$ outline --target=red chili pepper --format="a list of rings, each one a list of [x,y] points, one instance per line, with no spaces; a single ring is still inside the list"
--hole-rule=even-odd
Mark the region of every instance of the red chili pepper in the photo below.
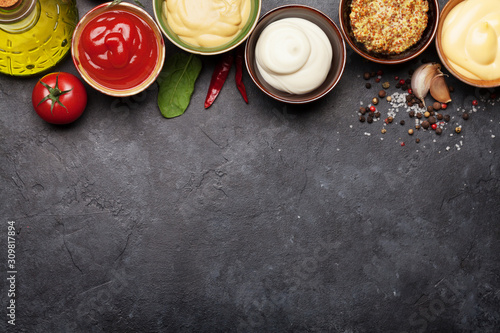
[[[207,94],[204,106],[206,109],[212,105],[219,93],[222,88],[230,70],[234,59],[232,53],[225,53],[219,62],[216,66],[212,76],[209,88]]]
[[[248,99],[245,86],[243,82],[243,76],[244,54],[244,48],[240,46],[237,50],[236,53],[236,57],[235,61],[236,71],[235,77],[236,85],[245,102],[248,104]]]

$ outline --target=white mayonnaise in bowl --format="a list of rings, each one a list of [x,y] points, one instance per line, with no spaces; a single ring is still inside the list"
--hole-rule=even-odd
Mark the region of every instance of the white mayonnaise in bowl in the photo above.
[[[286,5],[274,9],[265,14],[259,21],[253,32],[247,40],[245,53],[247,69],[254,83],[265,93],[276,100],[293,104],[301,104],[314,101],[326,95],[337,85],[344,71],[346,60],[346,48],[341,32],[333,21],[326,15],[314,8],[302,5]]]

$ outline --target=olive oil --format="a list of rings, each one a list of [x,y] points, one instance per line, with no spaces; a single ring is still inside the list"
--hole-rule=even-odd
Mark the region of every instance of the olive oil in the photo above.
[[[70,50],[72,35],[78,20],[78,11],[76,5],[76,0],[11,0],[8,7],[0,6],[0,72],[8,75],[25,76],[36,74],[44,71],[56,65]]]

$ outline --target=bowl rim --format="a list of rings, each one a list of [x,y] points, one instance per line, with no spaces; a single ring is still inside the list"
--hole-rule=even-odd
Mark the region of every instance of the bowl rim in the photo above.
[[[234,49],[246,41],[256,27],[258,21],[261,14],[262,4],[262,0],[251,0],[255,3],[257,3],[255,18],[251,26],[249,26],[247,33],[240,38],[236,43],[232,44],[228,47],[223,47],[211,48],[206,50],[194,46],[192,46],[196,48],[191,48],[188,44],[184,45],[179,43],[164,27],[161,20],[162,12],[158,12],[156,4],[159,1],[166,1],[164,0],[152,0],[153,4],[153,8],[154,16],[155,20],[164,36],[166,36],[169,41],[182,50],[193,54],[204,55],[216,55],[224,53]]]
[[[381,64],[387,64],[391,65],[404,63],[416,58],[424,52],[432,43],[436,35],[438,24],[440,20],[440,9],[438,0],[428,0],[429,3],[433,3],[436,9],[435,12],[435,20],[433,20],[433,28],[429,38],[422,46],[413,53],[405,57],[398,59],[385,59],[377,58],[374,53],[373,55],[365,52],[359,48],[353,40],[352,40],[347,32],[350,29],[344,24],[343,15],[343,11],[346,10],[350,11],[348,7],[348,3],[350,4],[353,0],[340,0],[339,9],[339,21],[341,28],[342,33],[347,42],[354,51],[364,58],[373,62]]]
[[[292,100],[288,98],[274,94],[268,90],[262,85],[252,69],[248,58],[250,53],[249,44],[249,38],[246,42],[245,49],[245,62],[247,70],[252,80],[260,90],[270,97],[278,101],[290,104],[306,104],[317,100],[323,97],[332,91],[341,79],[345,70],[347,55],[345,42],[342,34],[340,30],[333,20],[327,15],[318,9],[311,6],[300,4],[289,4],[285,5],[279,6],[270,10],[259,19],[256,28],[268,17],[276,12],[294,9],[302,9],[309,10],[313,12],[334,28],[334,32],[338,35],[338,39],[341,45],[342,54],[341,55],[341,64],[339,72],[335,80],[330,84],[320,93],[308,99]]]
[[[110,10],[117,9],[125,10],[137,15],[146,22],[153,32],[157,43],[158,49],[156,64],[151,73],[144,82],[133,87],[124,89],[109,88],[97,82],[89,76],[88,72],[81,65],[77,58],[79,55],[77,43],[78,35],[87,23],[96,16],[107,11],[107,7],[113,2],[106,2],[92,8],[85,14],[81,17],[74,30],[72,37],[71,53],[73,62],[81,77],[93,88],[100,92],[110,96],[119,97],[125,97],[135,95],[143,91],[155,82],[163,67],[165,59],[165,45],[162,34],[155,21],[148,12],[136,5],[130,3],[124,2],[109,7]]]
[[[475,87],[482,88],[494,88],[500,86],[500,78],[495,80],[480,80],[468,78],[457,71],[453,67],[448,60],[442,49],[441,37],[443,24],[445,19],[450,11],[457,5],[466,0],[449,0],[443,8],[441,14],[441,19],[438,25],[438,32],[436,36],[435,44],[438,55],[442,63],[449,72],[456,78],[464,83]]]

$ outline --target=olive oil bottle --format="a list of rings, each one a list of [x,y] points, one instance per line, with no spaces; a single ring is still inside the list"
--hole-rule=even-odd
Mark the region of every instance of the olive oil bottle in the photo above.
[[[42,72],[56,65],[70,50],[72,35],[78,20],[78,11],[76,5],[76,0],[0,0],[0,73],[18,76],[27,76]]]

